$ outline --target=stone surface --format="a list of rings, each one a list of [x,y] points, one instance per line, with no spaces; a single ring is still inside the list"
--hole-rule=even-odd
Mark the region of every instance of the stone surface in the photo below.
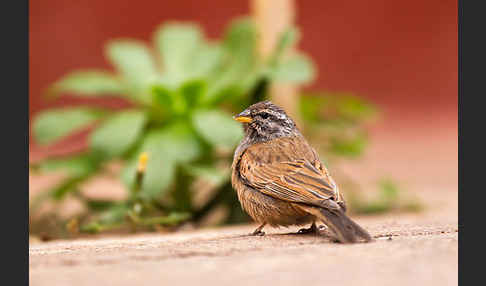
[[[120,285],[315,285],[395,285],[457,285],[458,273],[458,232],[457,207],[451,199],[449,204],[444,204],[427,212],[413,215],[394,215],[354,218],[376,238],[374,242],[349,245],[333,243],[323,236],[294,234],[299,228],[264,229],[267,234],[262,237],[247,236],[256,225],[246,225],[162,234],[155,233],[123,236],[107,236],[99,238],[41,243],[31,243],[29,254],[30,262],[30,285]]]

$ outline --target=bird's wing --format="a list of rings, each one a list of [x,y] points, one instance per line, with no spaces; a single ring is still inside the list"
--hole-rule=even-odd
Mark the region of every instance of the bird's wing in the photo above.
[[[286,201],[318,205],[322,205],[322,201],[332,200],[336,200],[340,198],[339,192],[333,180],[326,169],[321,163],[315,151],[307,143],[303,138],[299,137],[293,138],[286,137],[275,139],[269,142],[256,144],[250,147],[242,154],[239,166],[240,175],[246,184],[259,191],[267,195]]]

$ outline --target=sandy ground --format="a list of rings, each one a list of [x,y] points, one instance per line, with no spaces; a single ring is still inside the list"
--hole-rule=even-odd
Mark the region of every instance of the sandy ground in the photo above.
[[[456,192],[446,192],[440,200],[434,200],[435,207],[424,213],[355,218],[376,238],[374,242],[349,245],[333,243],[323,236],[293,234],[298,228],[266,229],[267,234],[263,237],[255,237],[246,235],[256,226],[247,225],[163,234],[154,233],[119,237],[112,237],[30,244],[30,285],[126,285],[247,285],[251,284],[270,285],[324,285],[331,283],[342,285],[457,285],[458,273],[458,231]]]

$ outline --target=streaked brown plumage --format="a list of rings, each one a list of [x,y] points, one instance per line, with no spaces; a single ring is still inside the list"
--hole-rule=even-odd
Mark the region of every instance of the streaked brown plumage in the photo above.
[[[251,106],[234,118],[244,124],[245,136],[235,152],[232,167],[232,183],[237,192],[242,208],[256,221],[262,225],[252,234],[264,234],[261,230],[267,224],[274,226],[302,225],[312,223],[311,230],[315,230],[315,221],[322,221],[334,234],[336,239],[342,242],[356,242],[361,238],[367,241],[371,240],[370,235],[345,214],[346,209],[344,200],[337,186],[324,165],[320,161],[316,151],[310,146],[292,121],[281,108],[268,101],[264,101]]]

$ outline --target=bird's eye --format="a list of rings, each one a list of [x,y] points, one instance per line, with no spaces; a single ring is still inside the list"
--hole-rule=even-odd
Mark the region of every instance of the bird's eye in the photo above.
[[[265,112],[263,113],[261,113],[260,116],[262,119],[266,119],[271,115]]]

